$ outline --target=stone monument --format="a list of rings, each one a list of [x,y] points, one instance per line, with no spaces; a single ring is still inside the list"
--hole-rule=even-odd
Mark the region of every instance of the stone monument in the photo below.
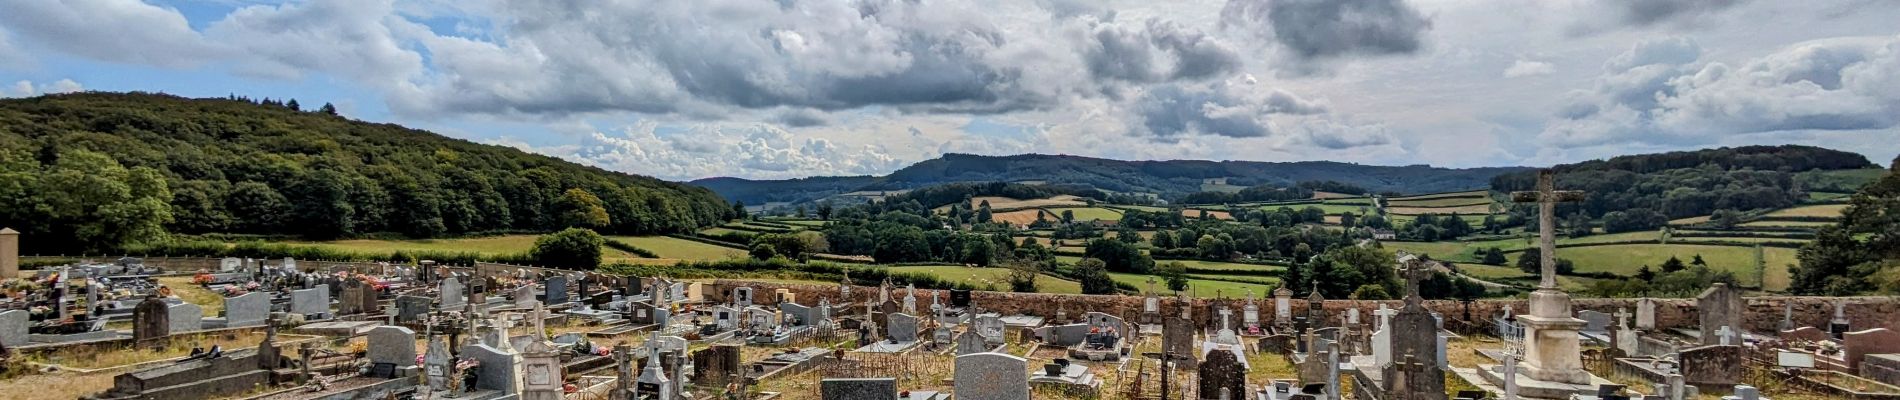
[[[1574,317],[1569,296],[1557,284],[1556,275],[1555,214],[1557,205],[1562,202],[1577,202],[1584,199],[1585,193],[1578,191],[1557,191],[1554,186],[1554,170],[1540,170],[1535,192],[1512,192],[1513,201],[1521,203],[1537,203],[1539,207],[1539,240],[1541,273],[1539,287],[1529,295],[1529,314],[1517,316],[1525,328],[1524,343],[1526,351],[1521,370],[1522,374],[1534,380],[1584,385],[1591,384],[1591,375],[1582,369],[1578,331],[1585,322]]]

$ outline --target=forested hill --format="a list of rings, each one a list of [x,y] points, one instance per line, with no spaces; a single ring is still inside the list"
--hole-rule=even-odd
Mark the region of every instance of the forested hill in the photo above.
[[[1172,196],[1203,191],[1204,179],[1223,178],[1231,188],[1265,185],[1289,186],[1304,181],[1335,181],[1377,192],[1428,193],[1484,188],[1493,176],[1525,169],[1517,167],[1454,169],[1418,165],[1404,166],[1378,166],[1319,161],[1297,162],[1208,161],[1200,160],[1128,161],[1075,156],[1030,154],[1009,156],[986,156],[962,154],[946,154],[939,158],[921,162],[866,182],[861,178],[810,178],[786,181],[734,181],[727,177],[692,182],[710,187],[729,198],[753,204],[763,201],[798,201],[814,199],[806,189],[823,184],[838,187],[858,186],[841,191],[910,189],[954,182],[1020,182],[1029,181],[1090,187],[1107,191],[1151,193]]]
[[[299,111],[288,102],[241,99],[192,99],[145,93],[82,93],[0,101],[0,225],[22,231],[31,252],[105,250],[168,233],[256,233],[328,238],[387,232],[421,238],[504,230],[542,231],[577,225],[615,233],[683,232],[720,221],[734,212],[721,197],[704,188],[593,168],[505,147],[479,144],[395,125],[366,123],[335,116],[333,108],[304,105]]]
[[[1784,145],[1780,146],[1750,146],[1627,156],[1554,166],[1559,188],[1589,191],[1583,204],[1560,206],[1560,213],[1569,214],[1580,211],[1587,217],[1596,218],[1612,212],[1631,214],[1661,214],[1654,217],[1670,219],[1707,215],[1717,210],[1745,211],[1788,207],[1807,197],[1809,192],[1825,189],[1852,192],[1858,187],[1830,188],[1828,172],[1879,168],[1860,154],[1810,146]],[[1503,192],[1529,190],[1534,187],[1536,175],[1533,170],[1497,176],[1492,181],[1492,189]]]

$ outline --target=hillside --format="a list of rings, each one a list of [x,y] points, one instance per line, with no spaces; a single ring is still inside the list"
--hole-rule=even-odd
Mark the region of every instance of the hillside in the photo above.
[[[247,99],[190,99],[160,94],[85,93],[0,101],[0,203],[0,224],[23,231],[28,248],[41,252],[102,250],[171,233],[239,233],[334,238],[390,231],[417,238],[497,231],[544,231],[566,226],[589,226],[607,233],[638,234],[684,232],[718,223],[733,212],[726,202],[708,189],[590,167],[505,147],[479,144],[395,125],[355,121],[318,111],[297,111],[273,101],[254,102]]]
[[[1526,169],[1517,167],[1454,169],[1418,165],[1404,166],[1378,166],[1319,161],[1291,162],[1211,161],[1196,160],[1128,161],[1075,156],[1030,154],[1009,156],[986,156],[962,154],[946,154],[940,158],[923,161],[881,177],[817,178],[749,181],[726,178],[707,179],[691,182],[711,188],[729,199],[755,204],[767,201],[800,201],[787,199],[824,197],[818,194],[864,183],[854,190],[902,190],[955,182],[1037,182],[1088,187],[1113,192],[1136,192],[1172,196],[1203,191],[1210,180],[1220,181],[1220,187],[1242,187],[1266,184],[1287,185],[1305,181],[1335,181],[1377,192],[1432,193],[1484,188],[1493,176]]]
[[[1556,166],[1558,186],[1590,193],[1582,204],[1561,206],[1560,213],[1566,215],[1579,211],[1589,218],[1603,217],[1613,212],[1659,214],[1665,220],[1707,215],[1719,210],[1742,211],[1786,208],[1807,200],[1811,189],[1854,190],[1878,174],[1856,172],[1834,173],[1879,168],[1860,154],[1809,146],[1785,145],[1781,146],[1750,146],[1627,156]],[[1536,173],[1524,171],[1496,176],[1490,189],[1501,192],[1529,190],[1535,185]]]

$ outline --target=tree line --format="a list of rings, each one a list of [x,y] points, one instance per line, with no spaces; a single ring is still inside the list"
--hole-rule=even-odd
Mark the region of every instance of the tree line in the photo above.
[[[354,121],[334,115],[332,106],[307,113],[287,102],[228,99],[192,99],[148,93],[82,93],[0,101],[0,215],[0,224],[23,231],[27,248],[46,253],[113,250],[132,243],[163,239],[167,233],[235,233],[327,239],[386,233],[422,238],[506,231],[548,231],[577,226],[617,235],[686,232],[731,218],[735,210],[708,189],[583,166],[506,147],[479,144],[394,125]]]

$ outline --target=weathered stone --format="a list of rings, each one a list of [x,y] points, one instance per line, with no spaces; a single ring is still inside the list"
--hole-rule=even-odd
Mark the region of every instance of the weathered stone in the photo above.
[[[1176,316],[1164,319],[1163,336],[1163,345],[1164,353],[1172,356],[1179,366],[1183,368],[1194,368],[1197,364],[1196,351],[1194,343],[1193,323],[1188,318]]]
[[[822,400],[897,400],[898,392],[895,378],[863,378],[861,379],[821,379],[820,391]]]
[[[28,311],[21,310],[0,311],[0,346],[11,348],[26,344],[29,337],[30,316]]]
[[[899,342],[910,342],[918,340],[918,318],[902,313],[894,313],[889,318],[890,322],[887,327],[886,337]]]
[[[1860,362],[1868,354],[1881,354],[1900,353],[1900,333],[1884,328],[1875,328],[1859,331],[1845,333],[1843,339],[1843,361],[1849,372],[1858,371]]]
[[[389,364],[392,374],[380,378],[393,378],[408,375],[397,371],[412,370],[417,356],[415,345],[416,333],[408,328],[396,326],[380,326],[367,331],[368,357],[373,367],[379,364]],[[371,371],[378,371],[375,367]]]
[[[413,322],[418,322],[427,318],[427,314],[431,311],[432,300],[426,297],[416,296],[398,296],[395,301],[397,309],[397,321],[406,323]]]
[[[1027,360],[1010,354],[987,352],[958,355],[955,360],[954,381],[955,393],[958,398],[977,399],[1020,400],[1031,399],[1027,378],[1023,373],[1027,367]]]
[[[240,327],[262,325],[270,313],[269,309],[270,305],[268,295],[260,292],[252,292],[237,296],[224,299],[224,308],[226,327]]]
[[[134,308],[133,325],[134,339],[141,342],[154,339],[163,338],[170,334],[170,328],[168,304],[156,296],[152,296],[141,302]]]
[[[291,295],[290,312],[308,317],[329,313],[330,304],[329,291],[325,288],[312,288],[314,289],[292,290]]]
[[[696,378],[694,383],[708,384],[716,387],[732,381],[741,370],[742,366],[740,346],[728,345],[715,345],[692,353],[693,362]]]
[[[1830,339],[1830,335],[1826,332],[1811,326],[1802,326],[1787,330],[1781,331],[1778,336],[1781,340],[1788,341],[1804,340],[1807,341],[1824,341]]]
[[[1711,345],[1685,349],[1678,353],[1679,368],[1686,383],[1699,386],[1720,387],[1732,386],[1740,382],[1744,364],[1743,349],[1738,345]]]
[[[955,337],[955,354],[959,355],[963,355],[987,352],[995,348],[988,343],[982,336],[973,332],[965,332]]]
[[[1743,321],[1744,303],[1741,294],[1724,283],[1716,283],[1696,297],[1700,323],[1699,327],[1701,343],[1705,345],[1715,345],[1724,344],[1718,332],[1723,326],[1739,333],[1744,327]]]
[[[19,232],[9,228],[0,227],[0,278],[13,278],[18,277],[20,264],[19,259]]]
[[[496,390],[505,393],[514,393],[521,389],[521,378],[519,368],[519,360],[513,352],[505,352],[485,344],[477,344],[464,347],[461,353],[462,357],[471,358],[481,363],[477,373],[477,389]]]
[[[1246,393],[1246,371],[1238,359],[1232,352],[1224,351],[1212,351],[1205,355],[1206,359],[1201,361],[1197,367],[1199,380],[1199,392],[1202,399],[1217,400],[1221,398],[1216,395],[1225,389],[1230,395]]]
[[[466,299],[465,294],[466,288],[459,278],[455,277],[449,277],[443,279],[439,285],[439,303],[442,308],[447,309],[451,309],[466,305]]]
[[[544,291],[543,303],[550,306],[563,304],[569,302],[569,279],[564,274],[557,274],[550,277],[546,280]]]
[[[171,333],[179,333],[197,331],[202,330],[203,311],[201,307],[197,305],[189,303],[181,303],[168,307],[168,317]]]

